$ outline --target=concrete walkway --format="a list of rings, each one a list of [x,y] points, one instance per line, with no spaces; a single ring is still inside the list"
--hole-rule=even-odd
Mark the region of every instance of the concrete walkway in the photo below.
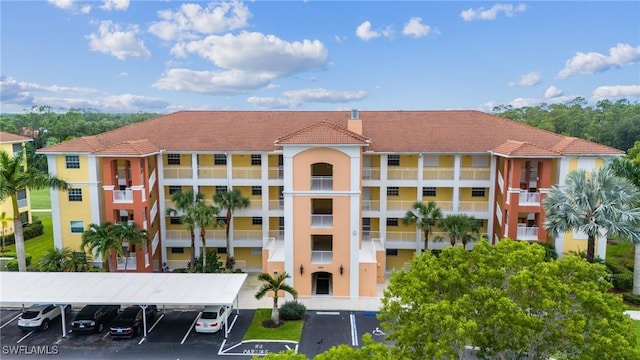
[[[640,321],[640,311],[636,310],[629,310],[624,312],[627,315],[632,319],[638,321]]]

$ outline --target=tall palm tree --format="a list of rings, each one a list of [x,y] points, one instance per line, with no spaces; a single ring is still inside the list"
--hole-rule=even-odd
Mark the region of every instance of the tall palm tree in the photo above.
[[[65,271],[70,269],[71,263],[71,259],[73,256],[73,252],[69,247],[62,248],[58,248],[54,247],[47,250],[40,259],[38,263],[39,267],[45,271],[52,271],[56,272]]]
[[[248,207],[249,203],[249,198],[243,196],[238,189],[234,189],[223,192],[216,193],[213,198],[214,202],[222,209],[226,209],[226,221],[225,228],[227,252],[228,252],[227,261],[227,267],[229,268],[230,262],[234,255],[233,248],[230,243],[230,229],[233,212],[236,210]]]
[[[279,291],[283,291],[292,295],[296,300],[298,295],[297,291],[291,286],[284,281],[291,276],[285,272],[278,275],[272,275],[268,273],[263,273],[258,276],[258,280],[263,281],[263,285],[255,295],[255,299],[261,299],[269,292],[273,292],[273,305],[271,319],[276,325],[280,320],[278,306]]]
[[[480,222],[472,216],[464,214],[452,214],[454,215],[449,215],[439,221],[438,226],[450,235],[450,245],[454,247],[457,241],[461,241],[464,248],[466,248],[467,243],[478,238],[480,230]]]
[[[125,258],[125,266],[124,271],[127,272],[129,253],[130,255],[130,249],[134,246],[140,246],[147,243],[149,239],[147,230],[142,229],[138,229],[135,223],[121,222],[112,226],[111,230],[123,249],[123,251]],[[123,245],[126,241],[128,245],[125,252],[125,248]]]
[[[406,212],[403,222],[405,225],[414,224],[418,229],[422,229],[425,238],[424,249],[426,251],[428,250],[429,236],[436,224],[436,222],[442,218],[442,212],[441,210],[434,201],[429,201],[426,205],[422,202],[415,202],[412,208]]]
[[[5,229],[6,229],[9,222],[13,220],[14,219],[8,216],[7,216],[6,212],[3,211],[0,215],[0,223],[1,227],[0,230],[2,234],[2,241],[0,253],[1,252],[3,253],[6,252],[5,247]]]
[[[191,260],[189,264],[190,271],[195,268],[195,229],[196,225],[195,220],[195,212],[197,207],[203,200],[203,196],[200,192],[194,193],[192,189],[184,192],[180,191],[177,192],[172,195],[172,200],[175,204],[175,208],[166,208],[166,216],[179,216],[181,222],[184,228],[189,231],[191,242]]]
[[[598,169],[588,172],[584,170],[575,170],[569,173],[562,187],[553,186],[547,197],[543,201],[546,217],[544,225],[549,234],[553,236],[572,230],[578,230],[588,235],[587,260],[593,263],[595,252],[595,240],[601,230],[605,232],[606,236],[630,240],[634,243],[640,243],[640,208],[635,206],[640,195],[639,190],[626,179],[616,176],[608,166],[604,166]]]
[[[89,229],[83,232],[82,235],[81,248],[83,251],[88,250],[101,256],[104,266],[111,272],[115,272],[115,265],[111,260],[110,254],[114,251],[118,257],[123,257],[123,249],[122,244],[116,236],[112,228],[113,224],[110,222],[104,222],[100,225],[94,224],[90,224]]]
[[[639,189],[640,189],[640,157],[636,160],[632,160],[628,158],[615,158],[610,162],[607,165],[616,175],[627,179]],[[634,242],[634,268],[633,273],[634,277],[633,284],[633,295],[640,295],[640,243]]]
[[[202,252],[203,256],[202,267],[203,274],[206,270],[207,257],[206,242],[206,227],[212,224],[214,228],[224,225],[221,221],[217,221],[217,214],[219,213],[219,209],[217,207],[208,205],[203,202],[199,202],[196,207],[194,214],[194,224],[199,228],[201,243],[202,241]]]
[[[31,189],[35,190],[47,188],[63,190],[67,190],[69,186],[68,183],[35,167],[29,167],[25,159],[25,150],[10,156],[7,152],[0,150],[0,202],[10,198],[12,205],[14,217],[14,234],[19,271],[26,271],[25,249],[24,242],[24,235],[18,207],[17,195],[20,190],[27,189]]]

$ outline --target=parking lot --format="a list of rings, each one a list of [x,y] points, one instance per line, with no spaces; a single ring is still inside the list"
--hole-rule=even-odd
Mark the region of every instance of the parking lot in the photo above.
[[[22,332],[17,325],[17,317],[21,314],[21,309],[0,309],[0,341],[2,345],[1,354],[2,359],[31,359],[54,355],[66,359],[184,359],[221,358],[232,356],[243,358],[290,349],[294,349],[311,357],[336,345],[343,344],[354,346],[361,346],[363,333],[372,333],[374,340],[384,342],[384,334],[375,330],[380,327],[374,312],[332,311],[308,311],[300,343],[282,342],[262,342],[258,341],[242,342],[245,333],[253,317],[254,310],[241,310],[237,315],[235,310],[229,320],[230,335],[225,339],[223,330],[213,334],[201,334],[194,331],[195,320],[200,312],[196,310],[180,310],[160,307],[158,315],[154,321],[148,325],[149,331],[147,338],[141,336],[131,339],[112,339],[106,330],[100,334],[81,335],[70,332],[66,337],[62,337],[61,319],[57,318],[46,331]],[[66,319],[68,331],[71,322],[79,309],[75,307]]]

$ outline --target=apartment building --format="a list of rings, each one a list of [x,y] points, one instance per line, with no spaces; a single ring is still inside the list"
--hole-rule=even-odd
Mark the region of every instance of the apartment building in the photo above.
[[[376,284],[383,282],[387,271],[402,267],[425,246],[422,232],[414,226],[404,225],[402,219],[415,201],[435,201],[445,215],[463,213],[474,216],[482,224],[482,231],[492,244],[504,238],[554,243],[560,253],[587,249],[587,236],[575,232],[552,238],[543,230],[544,213],[540,203],[552,185],[561,184],[568,173],[578,168],[589,169],[600,167],[608,158],[623,155],[621,151],[584,140],[563,136],[476,111],[183,111],[137,123],[99,135],[76,139],[39,150],[48,157],[49,171],[71,183],[69,192],[52,192],[55,246],[79,247],[82,233],[90,223],[130,221],[149,231],[152,241],[148,246],[133,249],[128,270],[148,272],[184,267],[191,257],[190,236],[177,217],[166,217],[165,209],[173,207],[171,194],[189,189],[204,194],[205,201],[213,203],[213,194],[233,187],[250,199],[249,207],[235,211],[231,226],[231,249],[226,248],[224,228],[206,228],[207,247],[217,248],[222,257],[234,255],[237,269],[275,273],[287,272],[300,295],[322,295],[340,297],[376,296]],[[439,248],[449,243],[447,234],[436,228],[436,235],[445,242],[429,241],[429,248]],[[606,241],[598,240],[597,255],[604,257]],[[202,251],[197,238],[196,257]]]
[[[32,221],[32,217],[29,196],[29,189],[23,189],[17,192],[18,208],[18,215],[15,214],[11,203],[11,199],[6,199],[0,203],[0,214],[4,213],[5,219],[12,219],[0,224],[0,238],[3,234],[6,236],[14,233],[14,224],[13,219],[19,216],[23,224],[29,223]],[[26,143],[32,141],[32,139],[27,137],[17,135],[0,131],[0,150],[4,151],[10,156],[14,156],[19,152],[23,151]]]

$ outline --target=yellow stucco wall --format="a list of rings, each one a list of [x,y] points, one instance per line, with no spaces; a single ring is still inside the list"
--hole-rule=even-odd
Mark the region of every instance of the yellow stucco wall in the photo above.
[[[298,154],[294,157],[293,174],[293,186],[296,191],[301,191],[310,190],[311,186],[311,165],[318,163],[326,163],[329,158],[333,166],[333,191],[350,191],[350,176],[351,172],[350,159],[347,155],[342,152],[333,149],[325,148],[317,148],[304,151]]]
[[[386,269],[404,269],[404,262],[410,262],[415,253],[415,250],[407,249],[398,249],[398,256],[386,256]]]
[[[187,166],[191,166],[191,158],[192,160],[191,154],[180,154],[180,165],[176,165],[168,164],[168,153],[164,153],[166,154],[163,154],[163,161],[164,167],[181,166],[179,167]]]
[[[452,201],[453,199],[453,188],[449,187],[437,187],[436,190],[436,196],[423,196],[423,201]]]
[[[454,155],[440,155],[439,158],[439,167],[448,168],[454,167],[455,162],[455,158]]]
[[[460,200],[463,201],[488,201],[489,189],[485,187],[485,195],[482,197],[473,197],[472,194],[472,188],[460,188]]]
[[[233,154],[232,157],[232,162],[233,168],[240,167],[249,167],[253,166],[260,167],[257,165],[251,165],[251,154]]]
[[[184,253],[180,254],[175,254],[171,252],[170,248],[167,249],[167,260],[190,260],[191,256],[191,248],[189,247],[184,247]]]
[[[75,251],[80,250],[80,246],[82,239],[82,233],[71,233],[71,221],[83,221],[84,230],[88,229],[91,222],[91,208],[93,200],[89,195],[89,186],[84,186],[72,185],[72,187],[82,189],[83,198],[81,202],[72,201],[68,201],[68,192],[58,192],[58,200],[61,208],[65,210],[60,213],[60,218],[62,237],[63,247],[68,247]]]
[[[262,225],[253,225],[252,222],[252,217],[242,217],[234,216],[233,219],[233,230],[258,230],[262,229]]]
[[[418,164],[418,155],[400,155],[400,167],[405,167],[416,168]]]
[[[257,254],[254,254],[253,248],[234,247],[234,253],[236,260],[245,260],[247,267],[262,267],[262,258],[261,251],[258,251]]]
[[[268,190],[269,201],[270,200],[279,200],[280,196],[280,190],[279,186],[270,186]]]
[[[76,169],[66,169],[66,159],[65,155],[58,155],[55,160],[56,164],[57,173],[57,177],[61,178],[70,183],[77,182],[88,182],[89,180],[88,161],[87,156],[79,155],[80,168]]]

